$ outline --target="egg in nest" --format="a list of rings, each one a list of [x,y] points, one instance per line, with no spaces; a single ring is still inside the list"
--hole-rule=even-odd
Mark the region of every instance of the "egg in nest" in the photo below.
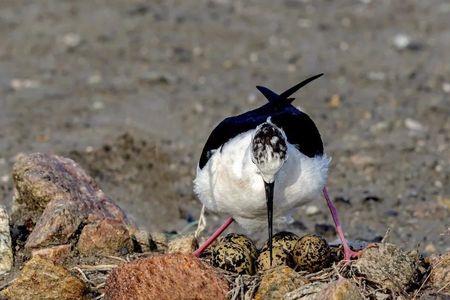
[[[273,247],[281,247],[288,251],[288,252],[292,252],[294,249],[297,242],[299,241],[300,237],[293,233],[285,231],[283,231],[275,234],[272,239],[272,243]],[[267,240],[261,251],[269,250],[268,249],[268,242]]]
[[[230,234],[225,237],[220,239],[212,248],[211,255],[211,261],[214,266],[234,273],[251,275],[255,273],[254,264],[257,253],[256,248],[252,241],[244,235],[236,234]]]
[[[287,266],[293,268],[295,267],[294,259],[291,252],[286,249],[281,245],[276,245],[278,246],[273,247],[272,258],[272,265],[270,265],[270,251],[268,248],[262,249],[257,259],[256,264],[257,270],[260,271],[267,270],[277,266]]]
[[[326,240],[319,236],[315,235],[304,235],[296,244],[293,253],[295,263],[297,264],[297,269],[299,270],[306,271],[311,273],[316,272],[324,268],[328,267],[332,263],[332,259],[331,250]]]
[[[246,236],[242,234],[232,233],[229,234],[222,238],[222,242],[225,243],[230,243],[238,245],[244,248],[246,251],[250,252],[251,255],[256,258],[257,254],[257,249],[252,240],[250,239]]]

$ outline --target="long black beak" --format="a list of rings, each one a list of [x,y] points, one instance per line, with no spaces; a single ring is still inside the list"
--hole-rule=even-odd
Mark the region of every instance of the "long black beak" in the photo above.
[[[269,237],[268,242],[270,254],[269,258],[270,264],[271,267],[272,265],[272,248],[273,222],[273,200],[274,186],[274,182],[270,183],[263,182],[265,183],[265,189],[267,206],[268,226],[268,233]]]

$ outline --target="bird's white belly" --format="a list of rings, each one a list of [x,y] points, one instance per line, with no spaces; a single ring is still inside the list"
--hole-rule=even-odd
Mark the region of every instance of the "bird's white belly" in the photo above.
[[[203,204],[210,210],[231,215],[240,223],[251,221],[264,221],[267,215],[265,189],[263,180],[251,158],[249,147],[251,141],[253,129],[237,136],[217,150],[202,169],[198,169],[197,175],[194,181],[194,190]],[[275,177],[274,202],[274,216],[282,216],[292,208],[300,206],[318,195],[326,183],[328,167],[330,160],[326,155],[310,158],[304,155],[292,145],[288,144],[288,158]]]

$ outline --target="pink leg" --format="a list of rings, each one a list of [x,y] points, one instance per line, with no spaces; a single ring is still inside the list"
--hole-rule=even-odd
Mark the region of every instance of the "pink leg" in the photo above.
[[[344,250],[344,261],[349,261],[353,258],[357,258],[359,255],[359,253],[354,251],[350,249],[344,235],[340,222],[337,210],[336,208],[332,202],[329,197],[328,192],[326,187],[324,187],[323,190],[323,194],[326,200],[334,222],[337,233],[342,243]]]
[[[199,248],[193,253],[196,257],[199,257],[203,251],[211,245],[226,229],[234,220],[232,217],[229,217],[225,222],[225,223],[218,228]]]

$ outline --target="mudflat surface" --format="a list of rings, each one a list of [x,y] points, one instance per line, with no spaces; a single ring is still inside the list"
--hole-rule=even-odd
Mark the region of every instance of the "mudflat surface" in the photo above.
[[[76,159],[99,181],[104,190],[140,224],[151,230],[181,230],[199,215],[200,206],[192,192],[192,180],[201,149],[212,127],[225,117],[259,106],[265,101],[254,87],[260,83],[280,91],[313,74],[324,72],[325,76],[302,90],[295,103],[314,119],[322,135],[327,153],[333,158],[329,179],[330,192],[342,215],[344,227],[350,238],[372,240],[383,235],[391,227],[390,240],[410,248],[420,244],[420,250],[428,253],[450,249],[450,70],[450,4],[446,1],[229,1],[225,0],[207,1],[181,0],[177,1],[15,1],[4,0],[0,5],[0,202],[10,205],[12,195],[11,166],[17,153],[37,151],[55,152]],[[317,214],[306,216],[306,207],[298,210],[290,231],[327,233],[330,241],[336,239],[329,227],[332,223],[323,199],[311,204],[320,210]],[[223,217],[209,215],[208,230],[212,230]]]

